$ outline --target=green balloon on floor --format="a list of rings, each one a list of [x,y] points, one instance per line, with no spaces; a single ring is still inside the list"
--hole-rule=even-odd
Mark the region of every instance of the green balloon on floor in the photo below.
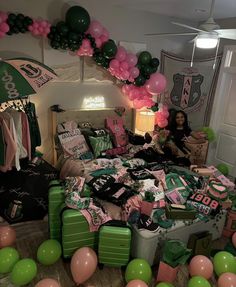
[[[174,287],[174,285],[168,282],[162,282],[158,284],[157,283],[156,287]]]
[[[227,176],[229,173],[229,169],[227,165],[222,163],[217,165],[217,169],[224,175]]]
[[[27,258],[26,258],[19,261],[15,264],[11,273],[10,276],[11,283],[17,286],[21,286],[26,285],[29,283],[36,277],[37,273],[37,266],[34,260]]]
[[[227,272],[232,273],[236,273],[236,260],[232,254],[228,252],[224,251],[219,251],[221,252],[216,253],[213,259],[214,270],[218,277],[219,276],[222,274]]]
[[[11,272],[15,264],[19,261],[20,257],[18,251],[14,248],[10,247],[6,247],[1,249],[0,250],[0,274],[3,274]]]
[[[203,277],[199,276],[195,276],[191,278],[188,283],[187,287],[211,287],[211,284]]]
[[[131,261],[130,261],[126,268],[125,275],[125,279],[127,283],[132,280],[138,279],[143,281],[148,284],[150,283],[152,276],[152,271],[150,266],[146,260],[140,259],[135,259]]]
[[[44,265],[51,265],[57,262],[61,256],[62,251],[60,243],[56,240],[52,239],[51,239],[44,241],[39,247],[37,253],[37,258],[40,263]]]

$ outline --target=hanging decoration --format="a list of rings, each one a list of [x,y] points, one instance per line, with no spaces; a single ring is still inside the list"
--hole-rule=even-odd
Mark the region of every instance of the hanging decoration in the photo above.
[[[48,37],[50,46],[54,49],[68,50],[79,56],[88,56],[93,58],[97,65],[101,66],[108,70],[111,74],[123,83],[122,92],[133,102],[134,108],[152,107],[156,103],[152,100],[153,95],[157,95],[163,92],[166,86],[166,77],[157,71],[159,64],[158,58],[153,58],[151,54],[147,51],[142,51],[138,56],[127,51],[124,47],[116,45],[115,41],[109,38],[109,33],[105,27],[97,20],[91,20],[87,10],[79,6],[73,6],[68,9],[65,16],[65,20],[52,25],[46,20],[38,20],[19,14],[0,12],[0,39],[6,35],[11,35],[21,33],[30,32],[33,36]],[[163,126],[166,121],[161,117]]]

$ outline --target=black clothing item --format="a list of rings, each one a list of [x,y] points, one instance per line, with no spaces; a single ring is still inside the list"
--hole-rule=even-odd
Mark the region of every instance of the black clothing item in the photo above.
[[[41,145],[41,138],[40,131],[36,114],[35,104],[34,104],[30,102],[24,106],[24,110],[27,116],[29,124],[30,135],[31,143],[31,152],[32,156],[34,156],[36,149],[36,147]]]
[[[103,200],[105,200],[114,204],[118,206],[121,206],[125,204],[129,198],[137,194],[136,192],[129,187],[120,183],[114,183],[109,186],[106,187],[106,189],[98,190],[93,195]]]
[[[183,140],[190,135],[192,130],[190,129],[192,128],[188,127],[186,128],[180,129],[176,129],[171,131],[171,135],[173,139],[173,140],[178,148],[182,150],[183,150],[184,145],[184,141]]]
[[[131,178],[135,180],[141,180],[150,179],[154,179],[155,177],[150,173],[146,170],[141,168],[137,168],[135,169],[130,169],[126,170],[129,172]]]

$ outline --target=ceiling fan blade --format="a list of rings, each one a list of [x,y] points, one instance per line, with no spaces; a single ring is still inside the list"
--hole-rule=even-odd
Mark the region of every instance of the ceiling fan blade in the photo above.
[[[143,35],[147,36],[190,36],[197,35],[197,33],[150,33],[146,34]]]
[[[221,29],[217,30],[213,30],[218,33],[220,38],[222,38],[236,40],[236,29]]]
[[[196,31],[201,32],[205,32],[205,31],[191,26],[184,24],[176,22],[171,22],[172,24],[182,27],[190,29]]]

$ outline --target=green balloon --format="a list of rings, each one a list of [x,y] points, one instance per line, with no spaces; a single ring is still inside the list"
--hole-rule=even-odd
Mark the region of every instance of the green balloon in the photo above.
[[[216,166],[218,167],[216,167],[223,175],[227,176],[229,173],[229,169],[227,165],[222,163]]]
[[[143,69],[143,73],[147,75],[150,75],[152,72],[152,67],[148,65],[146,65],[141,69]]]
[[[69,29],[64,21],[59,21],[61,22],[58,22],[56,26],[59,33],[64,36],[68,34],[69,30]]]
[[[117,52],[117,47],[114,41],[110,39],[111,40],[109,40],[105,43],[104,44],[102,48],[102,51],[104,56],[109,59],[115,56]]]
[[[166,282],[162,282],[158,284],[157,283],[156,287],[173,287],[175,286],[170,283]]]
[[[73,7],[69,8],[66,14],[66,22],[67,24],[73,31],[81,33],[86,31],[88,28],[90,24],[90,18],[89,14],[85,8],[78,6],[71,6]]]
[[[10,277],[11,283],[12,283],[17,286],[21,286],[25,285],[29,283],[36,277],[37,273],[37,266],[34,260],[27,258],[26,258],[17,262],[13,268],[12,273],[11,271]]]
[[[151,61],[151,63],[150,63],[152,67],[158,68],[157,67],[159,66],[159,62],[160,63],[158,58],[152,58]]]
[[[3,274],[11,272],[15,264],[19,261],[20,257],[18,251],[14,248],[10,247],[6,247],[1,249],[0,250],[0,274]]]
[[[187,286],[190,287],[211,287],[211,284],[203,277],[199,276],[195,276],[193,277],[189,280],[189,281]]]
[[[146,81],[145,77],[144,77],[141,75],[140,75],[135,79],[135,83],[134,81],[135,86],[143,86],[144,85]]]
[[[227,272],[232,273],[236,273],[236,260],[232,254],[228,252],[224,251],[219,251],[221,252],[216,253],[213,259],[214,270],[218,277],[219,276],[222,274]]]
[[[138,58],[138,62],[144,65],[148,65],[152,59],[152,58],[151,54],[147,51],[142,51],[144,52],[141,52]]]
[[[51,265],[58,261],[61,256],[61,254],[62,252],[60,243],[56,240],[52,239],[51,239],[44,241],[39,247],[37,253],[37,258],[40,263],[44,265]]]
[[[152,276],[152,271],[150,266],[146,260],[140,259],[135,259],[131,261],[128,263],[125,273],[125,279],[127,283],[131,281],[132,280],[138,279],[143,281],[148,284],[150,283]]]
[[[73,32],[69,32],[68,36],[68,40],[72,42],[76,42],[74,43],[78,42],[80,37],[79,38],[79,34]]]

